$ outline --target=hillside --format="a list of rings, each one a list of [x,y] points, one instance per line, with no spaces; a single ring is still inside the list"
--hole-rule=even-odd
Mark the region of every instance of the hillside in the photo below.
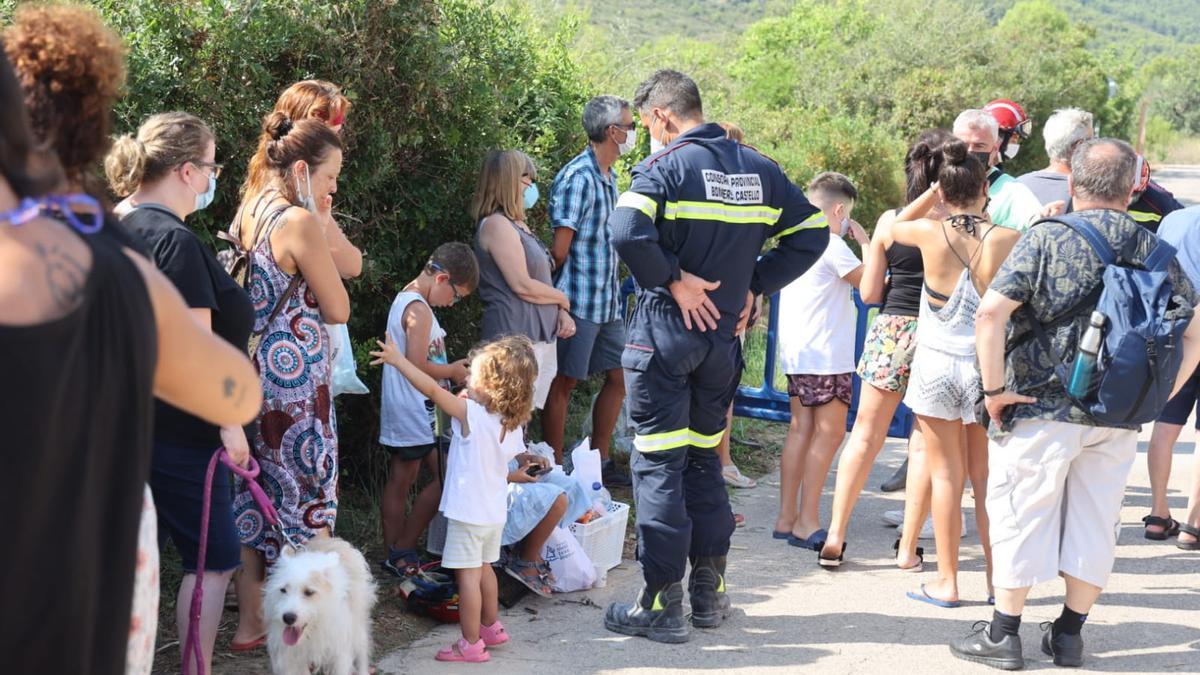
[[[569,6],[583,9],[589,13],[591,24],[599,28],[618,45],[635,46],[644,41],[670,35],[675,35],[719,42],[737,35],[750,24],[767,16],[783,13],[795,3],[784,0],[603,0],[543,0],[560,7]],[[1097,31],[1093,46],[1132,50],[1131,58],[1139,64],[1162,53],[1170,53],[1178,44],[1200,44],[1200,0],[1049,0]],[[981,5],[994,20],[998,20],[1018,0],[963,0],[968,4]]]

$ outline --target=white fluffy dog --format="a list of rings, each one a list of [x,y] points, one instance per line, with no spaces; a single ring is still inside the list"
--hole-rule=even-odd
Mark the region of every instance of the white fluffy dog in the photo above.
[[[364,556],[343,539],[317,536],[299,553],[286,548],[265,583],[265,614],[268,625],[268,646],[273,672],[277,675],[308,675],[319,671],[329,675],[367,675],[370,667],[371,635],[371,611],[376,599],[375,584]]]

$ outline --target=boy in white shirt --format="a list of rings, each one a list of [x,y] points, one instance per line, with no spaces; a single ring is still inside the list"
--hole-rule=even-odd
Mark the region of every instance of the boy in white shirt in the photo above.
[[[832,234],[824,254],[805,274],[780,291],[778,353],[782,370],[787,375],[791,409],[791,422],[781,458],[781,502],[773,536],[795,546],[820,551],[826,532],[820,528],[818,511],[821,492],[833,458],[843,438],[851,399],[856,317],[852,294],[862,275],[863,265],[843,239],[849,235],[865,248],[870,242],[863,228],[849,218],[859,193],[847,176],[827,171],[816,176],[805,191],[810,201],[823,210]]]

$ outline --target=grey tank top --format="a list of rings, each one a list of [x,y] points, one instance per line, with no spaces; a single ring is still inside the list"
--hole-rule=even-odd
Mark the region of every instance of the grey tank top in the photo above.
[[[487,341],[503,335],[525,335],[535,342],[552,342],[556,335],[558,306],[553,304],[543,305],[532,304],[520,299],[508,284],[492,256],[479,245],[479,230],[482,225],[482,220],[477,228],[474,248],[480,270],[479,293],[484,305],[482,320],[482,338]],[[553,285],[551,277],[551,258],[544,245],[533,235],[509,220],[509,224],[516,230],[521,241],[529,277],[549,285]]]

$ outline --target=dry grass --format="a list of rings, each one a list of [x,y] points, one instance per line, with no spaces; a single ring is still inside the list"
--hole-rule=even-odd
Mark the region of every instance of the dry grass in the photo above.
[[[1200,165],[1200,137],[1181,137],[1167,149],[1164,163],[1178,165]]]

